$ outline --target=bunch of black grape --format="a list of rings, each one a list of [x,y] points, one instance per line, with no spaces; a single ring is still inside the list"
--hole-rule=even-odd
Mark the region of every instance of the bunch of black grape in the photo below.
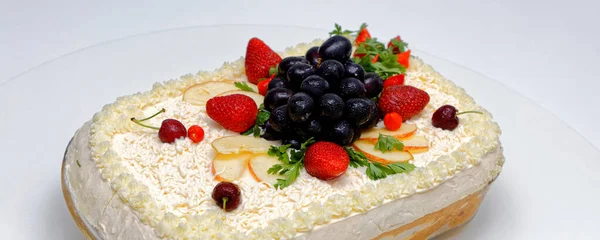
[[[319,47],[312,47],[307,51],[305,56],[296,56],[284,58],[278,66],[278,75],[272,79],[268,86],[268,91],[264,100],[265,109],[271,112],[270,118],[265,127],[265,131],[262,137],[268,140],[277,140],[282,139],[282,144],[290,144],[295,148],[299,148],[301,143],[311,137],[320,140],[332,141],[340,145],[348,145],[360,137],[360,130],[375,126],[380,118],[380,114],[376,103],[370,99],[377,96],[383,90],[383,80],[375,73],[366,73],[361,65],[354,63],[350,58],[352,51],[352,43],[344,36],[333,36],[327,40]]]

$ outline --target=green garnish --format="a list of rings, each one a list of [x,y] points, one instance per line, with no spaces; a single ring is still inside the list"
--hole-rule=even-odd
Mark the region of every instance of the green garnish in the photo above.
[[[315,142],[312,137],[301,144],[300,150],[290,149],[290,145],[275,146],[271,146],[268,152],[269,156],[277,157],[281,163],[274,165],[266,171],[270,174],[275,174],[282,175],[284,178],[279,178],[274,186],[277,189],[282,189],[292,184],[296,180],[300,173],[300,169],[304,168],[303,163],[305,152],[309,145]]]
[[[77,163],[78,167],[81,167],[81,165],[77,159],[76,161],[76,165]]]
[[[234,85],[238,88],[244,91],[255,92],[254,88],[253,90],[250,86],[248,86],[246,82],[235,82]]]
[[[260,126],[264,124],[268,120],[270,116],[270,112],[264,109],[264,104],[261,104],[259,108],[257,116],[255,121],[255,125],[246,131],[241,134],[244,135],[248,135],[253,134],[254,137],[260,137],[261,131],[261,130]]]
[[[380,133],[376,144],[375,145],[374,149],[383,152],[392,151],[395,149],[402,151],[404,146],[403,143],[392,136],[388,135],[385,135]]]
[[[366,175],[372,180],[376,180],[384,178],[390,175],[410,172],[415,169],[415,165],[408,163],[395,163],[386,165],[369,160],[363,153],[356,151],[350,147],[346,147],[345,149],[349,156],[350,160],[350,166],[355,168],[362,167],[366,167]]]
[[[335,29],[331,32],[329,32],[329,36],[338,35],[348,35],[352,33],[354,33],[354,31],[346,30],[342,30],[342,27],[338,24],[336,23],[334,26]]]

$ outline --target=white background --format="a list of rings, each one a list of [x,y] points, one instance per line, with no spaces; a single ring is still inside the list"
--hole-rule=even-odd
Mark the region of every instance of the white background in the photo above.
[[[495,3],[488,1],[348,1],[315,1],[214,1],[210,2],[192,1],[171,2],[163,1],[106,1],[91,3],[80,1],[29,1],[0,2],[0,89],[5,81],[19,81],[19,75],[35,66],[77,50],[109,40],[157,30],[187,26],[221,24],[269,24],[302,26],[329,29],[337,22],[348,28],[356,28],[363,22],[369,22],[371,35],[386,39],[399,34],[413,47],[463,65],[489,76],[530,98],[562,119],[598,147],[600,143],[600,124],[596,123],[600,115],[599,78],[596,73],[600,62],[600,18],[597,12],[600,7],[598,1],[520,1],[512,0]],[[48,229],[65,224],[48,223],[44,228],[45,232],[71,231],[74,225],[61,229]],[[23,229],[20,231],[37,231],[40,229]],[[24,162],[30,159],[17,159]],[[0,159],[4,162],[12,159]],[[554,131],[550,126],[548,132]]]

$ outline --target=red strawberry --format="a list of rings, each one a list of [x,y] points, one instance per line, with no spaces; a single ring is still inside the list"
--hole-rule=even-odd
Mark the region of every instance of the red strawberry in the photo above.
[[[366,41],[366,40],[371,38],[371,36],[369,32],[366,27],[366,25],[363,25],[359,31],[359,32],[355,40],[355,42],[357,45]]]
[[[401,36],[396,36],[396,37],[389,41],[387,45],[387,49],[388,48],[394,47],[392,49],[392,53],[395,54],[401,53],[399,48],[395,43],[394,45],[394,40],[399,41],[397,42],[402,41],[400,37]]]
[[[391,86],[400,85],[404,85],[405,79],[405,75],[403,74],[399,74],[390,77],[384,81],[383,85],[385,89],[386,88]]]
[[[257,38],[253,38],[249,40],[246,51],[245,64],[245,69],[247,77],[249,82],[256,84],[259,82],[259,79],[269,77],[269,69],[275,66],[282,60],[280,56],[276,53],[268,46],[261,40]]]
[[[307,172],[312,176],[322,180],[330,180],[338,177],[344,173],[348,167],[349,163],[349,157],[345,150],[340,146],[332,142],[318,141],[307,148],[304,158],[304,166]]]
[[[277,75],[275,74],[271,75],[268,79],[264,79],[260,81],[259,82],[257,85],[258,90],[261,95],[265,96],[267,91],[268,91],[268,85],[272,79]]]
[[[225,128],[232,131],[240,133],[245,131],[254,126],[258,110],[257,106],[253,99],[243,94],[233,94],[228,96],[214,97],[209,99],[206,106],[206,110],[209,117]]]
[[[409,51],[403,52],[397,55],[397,61],[402,65],[407,68],[409,67],[409,59],[411,54],[411,50],[407,50]]]
[[[382,112],[384,114],[395,112],[401,115],[403,120],[405,121],[420,113],[427,105],[430,99],[429,95],[424,91],[415,87],[406,85],[398,85],[385,88],[378,102],[379,108]]]

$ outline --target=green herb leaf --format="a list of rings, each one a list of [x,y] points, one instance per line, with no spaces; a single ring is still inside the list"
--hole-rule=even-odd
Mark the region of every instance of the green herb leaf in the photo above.
[[[402,151],[404,146],[403,143],[398,140],[392,136],[388,135],[385,135],[380,133],[378,139],[377,143],[375,145],[374,149],[386,153],[384,152],[392,151],[395,149]]]
[[[244,91],[255,92],[254,89],[253,89],[249,86],[248,85],[246,82],[235,82],[234,85],[238,88]]]
[[[246,131],[240,134],[244,135],[248,135],[252,134],[255,137],[259,138],[262,131],[263,130],[259,127],[262,125],[268,120],[270,116],[270,112],[264,109],[264,104],[261,104],[255,121],[255,125]]]
[[[357,151],[350,147],[346,147],[345,149],[349,156],[350,160],[350,166],[355,168],[362,167],[366,167],[366,174],[370,179],[375,180],[381,179],[386,177],[389,175],[404,173],[409,172],[415,169],[415,165],[408,163],[397,163],[389,164],[385,165],[380,163],[371,161],[362,153]]]
[[[271,146],[267,155],[277,157],[281,163],[274,165],[266,171],[270,174],[275,174],[283,176],[283,178],[279,178],[274,186],[275,188],[280,189],[287,187],[291,184],[296,180],[300,173],[300,169],[302,169],[304,165],[303,161],[306,150],[310,144],[314,143],[314,139],[311,138],[301,144],[301,150],[290,149],[290,145],[276,146]]]
[[[271,75],[279,73],[278,72],[278,65],[270,67],[269,72],[269,76],[273,76]]]
[[[341,26],[339,24],[335,23],[334,28],[335,29],[331,32],[329,32],[329,36],[338,35],[348,35],[353,33],[356,31],[343,30]]]

